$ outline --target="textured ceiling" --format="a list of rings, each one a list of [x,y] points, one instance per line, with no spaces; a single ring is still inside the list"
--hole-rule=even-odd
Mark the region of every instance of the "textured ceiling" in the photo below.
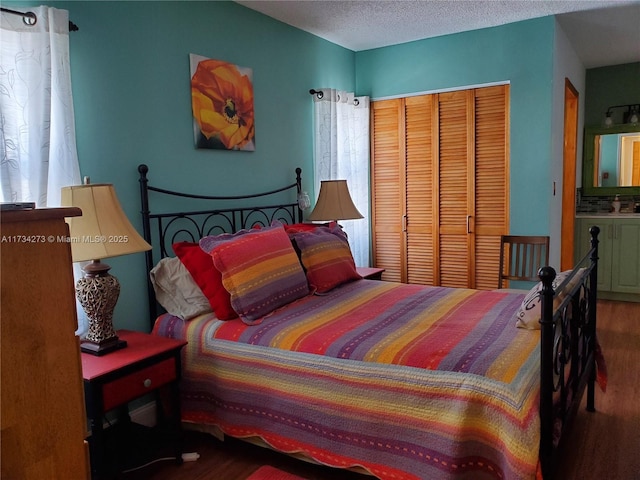
[[[242,5],[354,51],[360,51],[464,31],[496,26],[528,19],[558,14],[558,20],[587,68],[640,61],[640,0],[349,0],[236,0]]]

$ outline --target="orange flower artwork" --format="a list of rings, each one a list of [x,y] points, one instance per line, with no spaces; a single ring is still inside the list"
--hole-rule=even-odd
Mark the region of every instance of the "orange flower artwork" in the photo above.
[[[212,59],[190,54],[191,74],[191,94],[196,148],[255,151],[254,100],[251,69],[235,65],[224,61]]]

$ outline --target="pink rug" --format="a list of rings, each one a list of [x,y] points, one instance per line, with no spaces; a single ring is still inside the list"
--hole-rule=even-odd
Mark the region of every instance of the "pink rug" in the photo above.
[[[266,465],[261,467],[249,476],[246,480],[306,480],[296,475],[285,472],[268,465]]]

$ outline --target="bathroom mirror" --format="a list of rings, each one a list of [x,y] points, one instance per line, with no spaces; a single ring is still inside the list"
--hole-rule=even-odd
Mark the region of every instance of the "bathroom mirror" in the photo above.
[[[600,127],[589,127],[585,129],[583,173],[583,194],[588,195],[597,195],[608,196],[616,194],[625,195],[640,195],[640,125],[625,124],[606,128]]]

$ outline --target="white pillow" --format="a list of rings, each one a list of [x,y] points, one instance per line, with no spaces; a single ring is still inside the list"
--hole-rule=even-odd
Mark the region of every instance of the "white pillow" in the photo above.
[[[202,292],[187,269],[177,257],[168,257],[160,260],[150,273],[150,278],[155,291],[157,301],[169,313],[182,319],[187,320],[204,313],[208,313],[212,311],[209,301]]]
[[[540,329],[541,307],[541,298],[542,282],[538,282],[528,293],[523,300],[519,309],[516,314],[516,326],[519,328],[532,329]],[[554,310],[563,300],[567,293],[576,285],[581,282],[586,270],[585,268],[581,268],[566,286],[560,291],[556,290],[573,271],[569,270],[558,273],[556,277],[552,283],[552,287],[556,293],[554,297]]]

